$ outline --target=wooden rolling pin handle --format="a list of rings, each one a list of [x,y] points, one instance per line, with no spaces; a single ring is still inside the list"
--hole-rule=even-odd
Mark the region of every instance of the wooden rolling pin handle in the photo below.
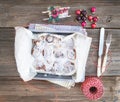
[[[101,76],[101,55],[98,59],[98,63],[97,70],[97,75],[98,77]]]
[[[102,69],[102,74],[104,72],[106,68],[107,59],[107,55],[106,53],[103,60]]]

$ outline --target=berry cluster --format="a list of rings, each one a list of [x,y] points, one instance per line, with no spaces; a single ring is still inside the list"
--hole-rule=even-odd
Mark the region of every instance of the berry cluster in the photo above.
[[[91,28],[96,28],[96,22],[98,21],[98,17],[96,16],[94,17],[90,15],[89,14],[88,19],[91,23],[92,21]]]
[[[96,16],[89,15],[88,18],[88,19],[91,23],[92,21],[91,28],[95,29],[93,28],[96,28],[96,22],[97,22],[99,18]],[[91,13],[94,14],[95,14],[96,10],[96,7],[92,7],[91,9]]]
[[[86,26],[87,14],[86,10],[76,10],[75,12],[77,16],[76,15],[76,20],[81,23],[81,26],[84,27]]]
[[[89,15],[87,17],[87,13],[86,10],[76,10],[75,13],[77,16],[76,15],[76,20],[81,23],[81,26],[84,27],[86,26],[86,22],[87,18],[91,23],[92,21],[91,28],[95,29],[93,28],[96,28],[96,22],[97,22],[99,18],[97,16]],[[95,14],[96,10],[95,6],[94,8],[93,6],[90,10],[92,14]]]

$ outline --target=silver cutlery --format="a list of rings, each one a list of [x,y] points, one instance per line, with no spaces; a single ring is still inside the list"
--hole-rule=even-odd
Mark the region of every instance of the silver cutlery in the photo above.
[[[99,45],[98,58],[97,72],[97,74],[98,78],[101,74],[101,69],[102,57],[104,44],[104,37],[105,29],[103,28],[101,28],[100,33]]]
[[[112,34],[108,34],[107,36],[106,43],[105,55],[104,55],[102,67],[102,74],[105,70],[107,61],[107,57],[110,45],[111,44]]]

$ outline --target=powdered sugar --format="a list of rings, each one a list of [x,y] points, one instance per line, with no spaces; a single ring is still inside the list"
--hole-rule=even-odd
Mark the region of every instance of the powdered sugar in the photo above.
[[[64,36],[60,36],[52,34],[45,34],[47,33],[40,35],[39,34],[38,39],[35,40],[35,44],[33,48],[33,55],[35,59],[35,65],[37,72],[41,72],[53,74],[64,75],[70,75],[74,74],[76,70],[74,64],[76,53],[74,46],[74,39],[72,38],[64,39]]]

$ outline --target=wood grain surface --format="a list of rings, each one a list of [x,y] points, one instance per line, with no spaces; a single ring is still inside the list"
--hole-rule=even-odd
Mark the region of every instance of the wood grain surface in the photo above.
[[[23,82],[19,77],[0,77],[0,102],[92,102],[94,101],[89,101],[82,93],[80,87],[81,83],[74,85],[76,86],[70,89],[67,89],[57,85],[52,84],[46,81],[39,81],[33,80],[27,83]],[[120,77],[103,77],[102,80],[103,80],[104,88],[104,93],[102,98],[94,102],[119,102],[120,98],[120,85],[119,87],[120,81]]]
[[[109,55],[107,68],[102,78],[104,86],[104,94],[102,98],[94,102],[120,102],[120,0],[97,0],[93,1],[87,0],[21,0],[0,0],[0,102],[92,102],[94,101],[89,101],[82,93],[80,89],[80,87],[81,83],[76,84],[74,88],[69,89],[69,90],[60,86],[50,83],[46,81],[39,81],[33,80],[27,83],[23,82],[22,79],[21,80],[17,71],[14,55],[14,45],[15,31],[13,27],[18,26],[26,26],[30,23],[44,23],[48,24],[48,22],[47,21],[43,21],[42,19],[47,17],[46,13],[45,15],[40,12],[47,10],[48,5],[49,6],[57,5],[64,6],[70,6],[70,12],[71,18],[63,19],[59,22],[54,24],[75,25],[81,25],[76,22],[75,21],[75,16],[74,11],[77,9],[86,9],[89,15],[90,13],[89,9],[93,6],[97,7],[97,11],[95,15],[99,16],[99,20],[97,24],[97,28],[95,29],[91,29],[90,26],[91,23],[87,21],[87,25],[86,29],[88,33],[88,37],[89,36],[93,38],[91,47],[87,62],[86,69],[86,76],[96,76],[97,57],[98,51],[99,35],[100,29],[101,27],[105,27],[105,39],[108,33],[112,33],[112,43],[111,43]]]
[[[72,0],[74,1],[68,0],[56,0],[58,1],[53,0],[49,1],[50,0],[33,0],[35,1],[29,0],[23,0],[18,2],[17,0],[11,0],[13,1],[5,0],[7,1],[1,0],[0,1],[0,27],[7,27],[22,26],[27,25],[30,23],[49,23],[44,21],[43,22],[43,18],[46,18],[47,16],[46,14],[42,14],[42,11],[46,11],[48,6],[58,5],[63,6],[69,6],[71,7],[70,11],[70,15],[72,15],[72,17],[67,19],[62,19],[60,23],[59,21],[59,24],[69,24],[76,25],[78,24],[74,21],[75,17],[74,11],[77,9],[86,9],[89,15],[90,13],[90,7],[95,6],[97,7],[97,10],[96,15],[99,16],[100,19],[98,23],[98,27],[114,28],[118,28],[120,27],[120,23],[117,22],[120,21],[120,5],[120,0],[114,0],[116,1],[110,0],[97,0],[93,2],[91,2],[87,0],[82,0],[84,1],[78,0]],[[91,27],[90,26],[89,22],[87,27]]]

